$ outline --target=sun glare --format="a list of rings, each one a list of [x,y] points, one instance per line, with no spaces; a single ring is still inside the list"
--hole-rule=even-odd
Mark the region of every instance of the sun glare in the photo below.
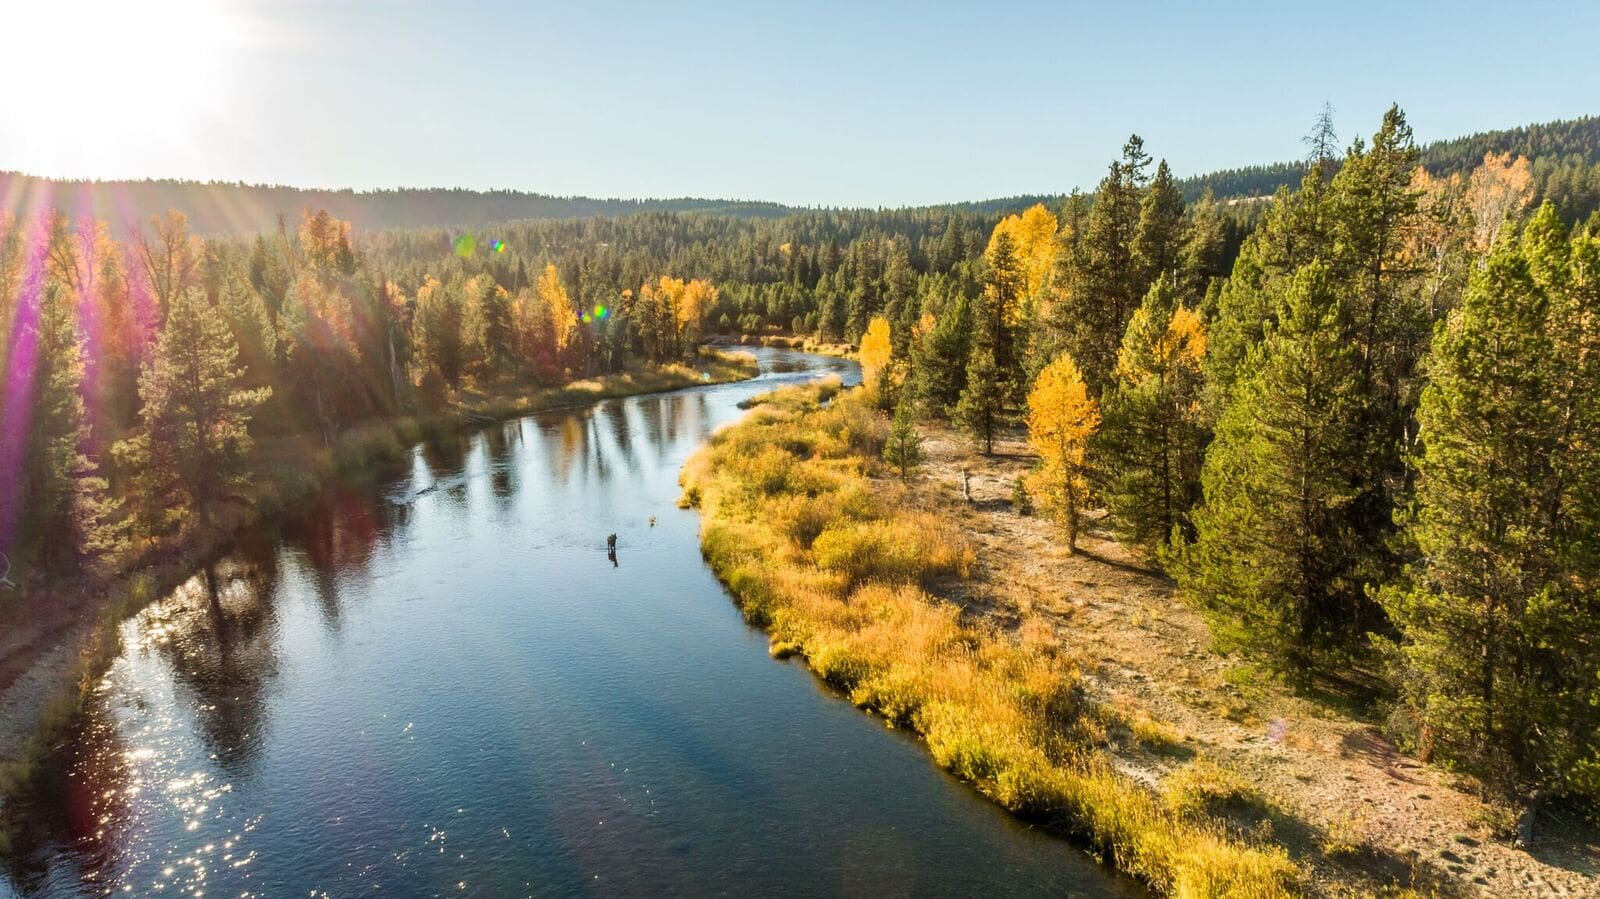
[[[92,147],[115,147],[119,142],[170,143],[176,150],[221,112],[233,74],[230,59],[248,34],[236,5],[225,0],[70,0],[63,2],[24,2],[7,7],[7,38],[0,42],[0,69],[11,69],[9,83],[32,86],[8,95],[5,133],[14,131],[31,147],[31,157],[73,168],[95,158]]]

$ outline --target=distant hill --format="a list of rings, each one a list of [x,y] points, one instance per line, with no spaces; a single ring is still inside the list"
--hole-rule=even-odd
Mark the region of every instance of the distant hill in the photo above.
[[[196,234],[251,233],[276,228],[280,215],[293,224],[305,209],[323,209],[363,230],[475,227],[501,222],[619,216],[652,211],[709,213],[744,218],[778,218],[803,210],[771,202],[690,198],[662,199],[601,199],[509,191],[475,191],[462,189],[322,190],[269,185],[171,180],[115,181],[62,181],[0,171],[0,198],[6,211],[18,214],[51,205],[79,216],[90,212],[121,229],[171,207],[185,211]],[[1537,196],[1554,200],[1569,220],[1586,217],[1600,208],[1600,115],[1475,134],[1432,143],[1421,148],[1421,163],[1437,176],[1472,170],[1488,152],[1506,152],[1531,158]],[[1299,184],[1305,163],[1293,161],[1228,169],[1180,179],[1185,198],[1193,202],[1209,187],[1219,200],[1236,202],[1271,195],[1281,186]],[[1015,211],[1039,202],[1058,207],[1065,194],[1039,194],[932,205],[916,208],[984,215]]]
[[[1433,142],[1421,148],[1421,163],[1434,175],[1465,173],[1476,167],[1487,153],[1509,153],[1528,157],[1534,164],[1536,187],[1541,195],[1561,194],[1563,190],[1547,191],[1547,186],[1562,187],[1554,182],[1569,180],[1578,169],[1586,169],[1583,180],[1587,182],[1600,158],[1600,115],[1529,125]],[[1306,167],[1302,160],[1227,169],[1180,180],[1186,199],[1197,199],[1208,186],[1219,199],[1270,196],[1281,186],[1298,186]],[[1600,191],[1600,181],[1591,185]]]
[[[18,214],[48,205],[67,210],[75,217],[91,213],[121,229],[170,208],[180,209],[189,217],[191,229],[197,234],[250,233],[276,228],[281,215],[294,227],[304,209],[322,209],[365,230],[373,230],[482,225],[495,222],[625,215],[645,211],[702,212],[754,218],[781,217],[795,210],[776,203],[693,198],[659,199],[605,199],[565,197],[514,191],[476,191],[461,189],[401,189],[368,191],[304,189],[284,186],[173,180],[110,181],[62,181],[0,171],[0,195],[7,211]]]

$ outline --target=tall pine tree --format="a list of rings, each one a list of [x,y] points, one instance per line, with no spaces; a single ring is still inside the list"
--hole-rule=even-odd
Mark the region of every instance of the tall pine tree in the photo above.
[[[1353,495],[1361,432],[1360,358],[1345,336],[1349,326],[1328,267],[1314,261],[1296,274],[1278,305],[1276,321],[1246,362],[1247,370],[1207,452],[1202,475],[1204,502],[1194,513],[1196,540],[1179,550],[1175,568],[1183,588],[1209,610],[1219,643],[1252,654],[1271,667],[1306,675],[1319,647],[1345,641],[1366,581],[1349,530],[1346,512]]]

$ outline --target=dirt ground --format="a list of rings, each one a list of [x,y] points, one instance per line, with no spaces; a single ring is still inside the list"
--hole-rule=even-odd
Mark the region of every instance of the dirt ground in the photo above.
[[[968,439],[939,425],[926,426],[920,501],[949,509],[976,543],[980,569],[973,581],[949,590],[975,613],[1014,628],[1028,615],[1044,619],[1079,657],[1095,699],[1126,716],[1147,716],[1171,728],[1172,743],[1157,753],[1128,740],[1115,752],[1122,771],[1153,786],[1197,757],[1211,760],[1255,785],[1281,814],[1272,816],[1272,837],[1310,865],[1317,888],[1338,895],[1335,879],[1371,888],[1416,880],[1430,892],[1476,896],[1600,896],[1600,838],[1595,829],[1556,813],[1542,816],[1534,844],[1526,851],[1494,837],[1482,802],[1455,778],[1399,752],[1376,725],[1331,705],[1298,697],[1281,685],[1210,650],[1207,623],[1177,595],[1174,585],[1097,526],[1081,537],[1078,554],[1068,555],[1059,528],[1043,518],[1018,515],[1011,503],[1013,484],[1035,461],[1015,434],[997,443],[993,457],[979,455]],[[961,501],[961,470],[969,470],[973,502]]]

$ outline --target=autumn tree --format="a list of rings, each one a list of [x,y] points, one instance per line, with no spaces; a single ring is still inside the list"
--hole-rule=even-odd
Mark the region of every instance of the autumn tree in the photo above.
[[[1039,498],[1043,507],[1065,527],[1068,553],[1075,551],[1088,488],[1086,476],[1086,449],[1100,422],[1098,405],[1088,394],[1088,388],[1075,362],[1070,356],[1062,355],[1044,369],[1030,391],[1027,402],[1028,441],[1040,457],[1039,466],[1034,476],[1033,495]]]
[[[1022,213],[1005,217],[994,227],[985,255],[993,259],[998,249],[997,243],[1002,234],[1010,237],[1021,276],[1019,298],[1036,297],[1047,284],[1054,266],[1057,248],[1056,238],[1059,225],[1057,217],[1042,204],[1035,204]],[[1019,309],[1006,310],[1014,325]]]
[[[1510,152],[1498,154],[1486,153],[1481,166],[1473,171],[1467,184],[1464,201],[1472,217],[1471,245],[1480,252],[1486,252],[1504,225],[1517,222],[1533,200],[1533,180],[1528,159],[1520,155],[1513,160]]]
[[[859,358],[863,373],[863,380],[868,387],[883,393],[889,392],[885,387],[884,381],[893,353],[890,324],[884,316],[875,316],[871,320],[861,341],[859,353]]]
[[[678,336],[685,356],[693,356],[703,335],[703,324],[706,313],[716,304],[719,295],[716,287],[709,281],[702,279],[691,279],[682,285],[674,303]]]
[[[554,264],[547,264],[536,282],[535,289],[542,307],[548,318],[548,331],[552,356],[557,362],[558,370],[565,365],[565,354],[572,341],[573,335],[579,321],[571,297],[563,283],[559,272]]]
[[[148,237],[142,228],[137,231],[133,243],[145,282],[153,292],[159,312],[158,322],[164,322],[172,303],[196,283],[200,254],[199,241],[190,234],[186,214],[172,208],[163,215],[150,217],[154,238]]]
[[[140,511],[147,532],[160,534],[193,514],[204,527],[215,523],[222,505],[248,503],[247,472],[253,442],[247,428],[252,413],[270,394],[270,388],[243,389],[237,345],[222,314],[195,288],[175,296],[152,356],[141,375],[139,392],[143,405],[138,431],[114,449],[120,465],[133,474],[143,501]]]

